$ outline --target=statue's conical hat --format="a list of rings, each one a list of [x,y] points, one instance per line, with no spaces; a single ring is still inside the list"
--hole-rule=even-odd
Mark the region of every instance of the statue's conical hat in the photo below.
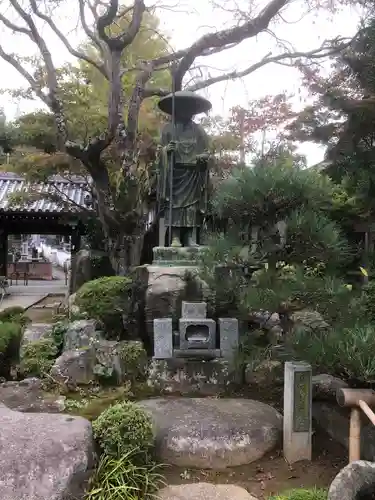
[[[212,104],[206,99],[190,91],[178,91],[174,93],[175,104],[175,108],[177,115],[179,110],[185,109],[190,112],[192,116],[208,111],[212,108]],[[165,97],[161,99],[158,104],[160,110],[172,116],[172,106],[173,94],[170,94]]]

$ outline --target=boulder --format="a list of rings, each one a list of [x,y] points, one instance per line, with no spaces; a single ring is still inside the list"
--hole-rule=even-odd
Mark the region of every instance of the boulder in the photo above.
[[[143,274],[143,279],[147,281],[147,286],[145,302],[145,310],[147,334],[151,340],[153,337],[153,319],[171,317],[175,319],[181,318],[181,306],[183,300],[191,300],[198,301],[204,298],[204,294],[208,292],[207,287],[203,281],[199,278],[197,268],[191,267],[187,267],[147,266],[147,272]],[[193,295],[189,298],[189,292]]]
[[[65,408],[65,397],[57,394],[53,395],[46,395],[43,389],[41,380],[37,378],[29,378],[19,382],[13,381],[0,384],[0,402],[12,410],[16,410],[21,412],[52,413],[57,413],[62,412]]]
[[[101,332],[96,329],[97,325],[95,320],[88,319],[90,320],[77,320],[70,323],[64,335],[64,351],[68,351],[76,349],[85,348],[91,346],[95,342],[101,339]]]
[[[74,260],[72,260],[72,265],[71,288],[73,292],[76,292],[84,283],[105,276],[111,276],[115,274],[107,253],[102,251],[82,249],[76,255]]]
[[[90,383],[94,380],[94,369],[96,362],[95,350],[91,347],[87,348],[84,348],[66,351],[59,357],[56,360],[51,370],[51,376],[58,382],[70,388],[74,388],[79,385],[86,385]]]
[[[329,489],[328,496],[328,500],[356,500],[368,498],[374,498],[375,490],[375,463],[361,460],[351,463],[342,469],[333,480]]]
[[[348,449],[349,433],[349,423],[350,413],[348,409],[338,407],[337,402],[336,404],[324,401],[313,401],[312,414],[315,421],[318,426],[327,432],[330,437]],[[361,429],[361,455],[366,460],[375,461],[375,427],[368,421],[367,417],[363,416],[363,421]]]
[[[184,467],[219,469],[247,464],[259,459],[278,444],[281,437],[282,427],[282,417],[274,408],[261,402],[243,399],[183,398],[156,398],[138,402],[151,415],[155,429],[157,454],[162,462]]]
[[[251,495],[244,489],[238,486],[232,485],[227,485],[219,484],[219,485],[208,483],[194,483],[190,484],[185,484],[173,486],[168,486],[158,491],[158,498],[161,500],[255,500],[255,497]]]
[[[23,338],[22,342],[23,344],[36,341],[51,336],[52,330],[52,325],[43,323],[35,323],[28,325],[25,329],[23,334]]]
[[[348,384],[344,381],[338,378],[328,374],[320,374],[312,377],[313,400],[328,400],[336,402],[336,393],[338,389],[349,388]]]
[[[90,422],[80,417],[74,417],[66,415],[54,415],[42,413],[22,413],[14,411],[0,404],[0,488],[2,500],[64,500],[72,498],[83,498],[85,483],[89,476],[89,471],[94,467],[94,445],[91,426]]]
[[[324,319],[320,313],[316,311],[306,309],[306,310],[295,311],[291,316],[291,320],[293,324],[293,328],[302,328],[309,331],[319,332],[323,332],[329,329],[329,325]]]

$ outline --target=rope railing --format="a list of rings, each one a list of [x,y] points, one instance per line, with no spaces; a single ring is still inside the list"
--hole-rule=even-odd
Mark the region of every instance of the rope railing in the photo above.
[[[356,461],[361,459],[361,427],[362,423],[361,414],[361,410],[367,416],[371,423],[375,426],[375,413],[371,410],[370,406],[375,406],[375,391],[370,389],[339,389],[337,392],[336,397],[338,404],[342,407],[346,407],[351,408],[349,432],[349,463]]]

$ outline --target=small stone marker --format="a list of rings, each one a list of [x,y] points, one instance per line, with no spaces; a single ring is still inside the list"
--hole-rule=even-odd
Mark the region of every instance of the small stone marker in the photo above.
[[[291,464],[303,460],[311,460],[312,408],[312,375],[311,366],[304,362],[286,362],[284,374],[284,419],[283,423],[284,431],[284,438],[283,449],[285,459]]]
[[[205,319],[207,316],[207,306],[206,302],[190,302],[182,301],[182,311],[181,318],[190,319]]]
[[[239,329],[238,320],[235,318],[219,318],[218,323],[219,321],[220,346],[221,356],[225,359],[232,361],[236,354],[238,350],[239,344]]]
[[[173,335],[172,318],[164,318],[162,319],[154,319],[154,359],[168,359],[173,357]]]

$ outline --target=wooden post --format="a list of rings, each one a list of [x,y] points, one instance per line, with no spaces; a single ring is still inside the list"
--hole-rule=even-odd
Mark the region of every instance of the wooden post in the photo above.
[[[350,420],[349,443],[349,463],[355,461],[360,460],[361,453],[360,449],[361,429],[361,416],[359,408],[352,408],[351,411]]]

